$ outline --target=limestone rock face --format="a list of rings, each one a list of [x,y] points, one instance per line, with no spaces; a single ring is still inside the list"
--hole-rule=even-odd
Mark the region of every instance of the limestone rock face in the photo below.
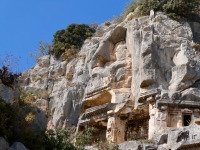
[[[76,58],[67,64],[65,61],[57,60],[52,56],[47,56],[41,57],[33,68],[24,72],[21,78],[22,85],[26,91],[47,91],[49,95],[47,102],[48,108],[45,110],[48,115],[48,128],[52,128],[56,127],[65,128],[66,126],[77,125],[79,117],[83,108],[87,108],[93,106],[102,104],[110,102],[115,103],[130,100],[131,94],[131,56],[129,51],[127,50],[125,40],[126,32],[126,28],[122,27],[115,27],[114,26],[106,30],[103,37],[96,37],[86,40]],[[36,105],[41,105],[41,101],[37,101]],[[102,101],[98,102],[99,97],[102,97]]]
[[[85,41],[80,51],[74,59],[68,63],[61,60],[57,60],[52,56],[48,55],[40,58],[35,66],[31,69],[24,72],[21,78],[21,86],[28,91],[33,91],[48,92],[48,97],[45,99],[41,98],[34,104],[38,107],[44,107],[43,111],[46,112],[47,120],[47,128],[65,128],[73,125],[77,126],[77,132],[86,125],[90,125],[97,128],[96,134],[100,140],[108,140],[117,143],[147,138],[151,139],[155,135],[159,134],[160,138],[158,142],[158,146],[133,143],[139,149],[142,147],[148,149],[166,149],[165,144],[170,145],[167,140],[172,135],[164,133],[160,135],[166,128],[180,128],[184,126],[188,126],[187,119],[191,123],[199,123],[200,118],[200,80],[200,55],[199,51],[195,46],[196,42],[200,42],[199,30],[200,24],[195,22],[178,22],[169,18],[161,12],[155,13],[152,10],[150,16],[145,16],[131,20],[127,18],[132,15],[130,14],[120,25],[112,24],[108,27],[101,25],[97,28],[97,32],[103,36],[93,37]],[[121,147],[130,147],[126,144]]]
[[[165,90],[173,91],[173,92],[185,89],[193,85],[195,81],[199,78],[199,65],[192,60],[199,60],[199,56],[195,55],[195,51],[192,47],[193,34],[190,26],[187,22],[182,24],[176,21],[170,19],[162,14],[158,14],[153,18],[149,18],[148,16],[135,19],[127,23],[127,34],[126,39],[127,49],[131,52],[132,56],[132,87],[133,95],[135,95],[135,99],[136,107],[138,104],[137,100],[140,92],[142,92],[147,89],[157,88],[159,87]]]

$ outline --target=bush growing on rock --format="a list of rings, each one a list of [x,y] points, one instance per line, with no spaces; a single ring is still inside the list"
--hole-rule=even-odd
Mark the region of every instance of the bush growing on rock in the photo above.
[[[169,0],[162,6],[163,10],[169,17],[177,19],[182,18],[187,18],[190,14],[198,11],[200,5],[198,0]]]
[[[44,135],[43,142],[44,142],[43,145],[43,149],[47,149],[51,150],[49,149],[56,150],[76,150],[75,146],[72,144],[70,136],[71,134],[70,130],[47,130]]]
[[[7,141],[11,144],[16,141],[23,143],[28,149],[33,150],[37,149],[44,150],[84,150],[86,146],[94,144],[100,149],[104,150],[117,150],[117,146],[112,144],[99,142],[100,143],[94,143],[93,136],[95,129],[90,127],[85,127],[85,130],[78,134],[75,143],[73,141],[75,137],[75,128],[68,128],[64,130],[60,130],[60,129],[40,131],[35,130],[31,124],[33,122],[37,108],[31,104],[26,102],[25,101],[19,105],[15,104],[15,105],[8,104],[0,97],[0,136],[4,137]],[[23,101],[21,98],[20,101]]]
[[[163,11],[165,14],[174,19],[188,18],[190,14],[199,13],[200,8],[200,4],[199,0],[138,0],[136,1],[132,1],[126,6],[124,10],[124,14],[125,16],[129,14],[131,12],[135,11],[137,7],[137,11],[135,13],[139,16],[149,15],[150,10],[159,11]]]
[[[77,49],[81,47],[86,38],[91,37],[92,35],[95,31],[95,29],[86,24],[71,24],[65,29],[59,30],[54,34],[53,45],[53,49],[52,53],[57,57],[59,57],[63,54],[72,49]],[[72,58],[75,57],[75,51],[74,53],[70,52]]]

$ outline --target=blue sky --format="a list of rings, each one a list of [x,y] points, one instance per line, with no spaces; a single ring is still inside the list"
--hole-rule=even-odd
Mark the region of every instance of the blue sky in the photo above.
[[[65,0],[34,0],[30,1],[24,0],[1,0],[0,3],[0,63],[2,63],[2,56],[4,59],[6,54],[11,54],[14,56],[10,59],[21,57],[18,64],[13,65],[13,70],[18,71],[23,71],[28,69],[32,67],[35,63],[33,59],[29,57],[29,54],[35,52],[38,46],[38,41],[42,40],[46,42],[51,42],[53,38],[53,35],[57,30],[64,29],[71,23],[85,23],[89,24],[93,22],[98,22],[99,24],[113,18],[113,16],[118,16],[122,13],[124,8],[130,0]]]

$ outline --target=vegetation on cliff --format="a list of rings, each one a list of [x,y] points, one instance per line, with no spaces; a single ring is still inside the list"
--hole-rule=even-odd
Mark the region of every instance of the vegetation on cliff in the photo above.
[[[133,1],[128,4],[124,11],[124,14],[127,15],[131,12],[132,12],[137,8],[136,14],[137,12],[137,17],[147,15],[149,15],[150,10],[158,11],[162,11],[163,12],[171,18],[175,19],[188,18],[189,18],[190,15],[194,14],[199,13],[200,9],[200,4],[199,0],[135,0],[137,1]]]
[[[42,150],[84,150],[85,146],[95,144],[95,146],[103,150],[118,150],[117,146],[114,144],[104,143],[100,141],[93,141],[94,128],[90,127],[87,127],[75,137],[75,128],[71,127],[64,130],[56,129],[54,130],[38,131],[31,125],[34,119],[34,115],[38,108],[20,99],[20,106],[16,103],[12,104],[7,104],[4,99],[0,98],[0,136],[4,137],[11,145],[14,141],[22,142],[28,149],[33,150],[37,149]],[[73,142],[75,138],[76,138],[76,142]]]
[[[55,35],[54,33],[53,45],[53,49],[52,53],[57,57],[59,57],[62,55],[66,55],[67,52],[71,54],[71,56],[74,56],[76,53],[75,49],[80,48],[85,40],[86,39],[89,37],[93,36],[92,35],[95,31],[95,29],[90,27],[89,25],[85,24],[70,24],[64,31],[64,29],[56,31]],[[68,59],[72,59],[68,56],[67,57]]]

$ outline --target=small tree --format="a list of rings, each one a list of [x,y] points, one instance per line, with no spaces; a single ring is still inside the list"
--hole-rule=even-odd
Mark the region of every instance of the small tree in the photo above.
[[[91,37],[94,32],[95,32],[95,28],[88,26],[90,25],[84,24],[71,24],[64,30],[59,30],[54,34],[53,45],[53,54],[57,57],[61,56],[66,50],[71,49],[76,49],[81,47],[86,38]]]

